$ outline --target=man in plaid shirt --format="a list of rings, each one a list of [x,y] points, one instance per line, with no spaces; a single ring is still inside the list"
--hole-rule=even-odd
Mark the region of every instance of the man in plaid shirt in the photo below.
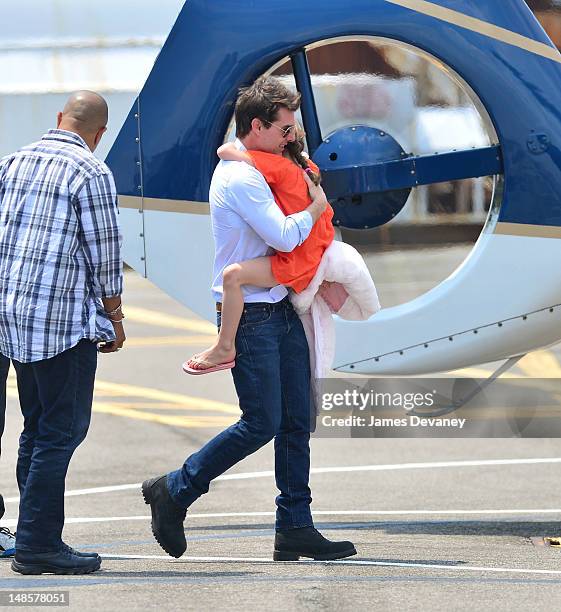
[[[95,92],[81,91],[72,95],[57,118],[57,129],[51,130],[40,140],[0,160],[0,354],[11,359],[16,371],[21,409],[24,417],[24,427],[20,440],[17,468],[20,502],[15,555],[11,569],[24,574],[57,573],[88,573],[99,569],[102,559],[95,553],[79,553],[63,542],[65,476],[73,452],[85,437],[89,427],[98,350],[107,353],[119,350],[125,341],[121,303],[122,267],[116,191],[111,171],[92,154],[106,130],[108,111],[106,101]]]

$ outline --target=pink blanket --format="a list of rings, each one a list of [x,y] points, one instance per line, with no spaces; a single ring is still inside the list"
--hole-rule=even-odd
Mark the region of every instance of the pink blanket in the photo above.
[[[380,304],[374,283],[362,257],[351,245],[335,240],[325,252],[315,275],[307,288],[299,294],[291,292],[290,299],[303,324],[309,347],[312,372],[312,381],[326,377],[332,366],[335,352],[335,327],[332,315],[334,313],[346,320],[366,320],[380,310]]]

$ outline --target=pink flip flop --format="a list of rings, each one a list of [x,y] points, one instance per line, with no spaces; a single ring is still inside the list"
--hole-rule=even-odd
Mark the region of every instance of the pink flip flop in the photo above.
[[[219,371],[233,368],[235,365],[235,360],[219,364],[213,365],[209,362],[205,360],[201,360],[197,363],[204,365],[209,364],[209,367],[204,368],[200,369],[193,368],[188,365],[188,361],[182,365],[183,371],[189,374],[194,375],[199,375],[206,374]]]

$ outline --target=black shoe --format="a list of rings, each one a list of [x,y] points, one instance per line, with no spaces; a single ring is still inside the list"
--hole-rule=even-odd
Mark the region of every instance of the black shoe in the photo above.
[[[101,558],[99,554],[95,552],[84,552],[78,551],[74,549],[68,545],[63,542],[62,550],[70,553],[75,555],[79,557],[90,558],[99,558],[101,561]]]
[[[142,493],[146,504],[151,505],[152,523],[152,531],[155,538],[165,552],[176,558],[181,557],[186,549],[186,542],[183,523],[186,515],[186,509],[179,506],[172,500],[167,488],[167,475],[143,481],[142,488]]]
[[[11,567],[14,572],[27,575],[36,575],[48,573],[57,574],[87,574],[95,571],[99,569],[101,564],[101,558],[83,557],[71,553],[65,550],[59,552],[41,553],[26,553],[17,551],[14,559],[11,564]]]
[[[354,545],[349,541],[334,542],[327,539],[313,527],[303,527],[305,528],[286,529],[277,531],[275,537],[275,546],[273,558],[276,561],[297,561],[301,557],[308,557],[317,560],[332,560],[344,558],[357,554]]]

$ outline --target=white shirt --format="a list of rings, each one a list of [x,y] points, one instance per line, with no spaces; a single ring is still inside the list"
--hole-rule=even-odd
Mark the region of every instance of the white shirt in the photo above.
[[[220,161],[215,170],[212,178],[209,197],[212,226],[215,245],[214,276],[212,287],[213,296],[216,302],[222,302],[222,276],[224,268],[229,265],[262,256],[271,255],[275,251],[290,252],[307,238],[313,226],[313,219],[307,211],[285,216],[275,201],[272,193],[262,174],[252,166],[244,162],[230,161]],[[244,301],[248,303],[263,302],[274,303],[279,301],[287,295],[287,290],[283,285],[267,288],[243,285]],[[246,150],[240,141],[236,139],[236,147],[241,150]]]

